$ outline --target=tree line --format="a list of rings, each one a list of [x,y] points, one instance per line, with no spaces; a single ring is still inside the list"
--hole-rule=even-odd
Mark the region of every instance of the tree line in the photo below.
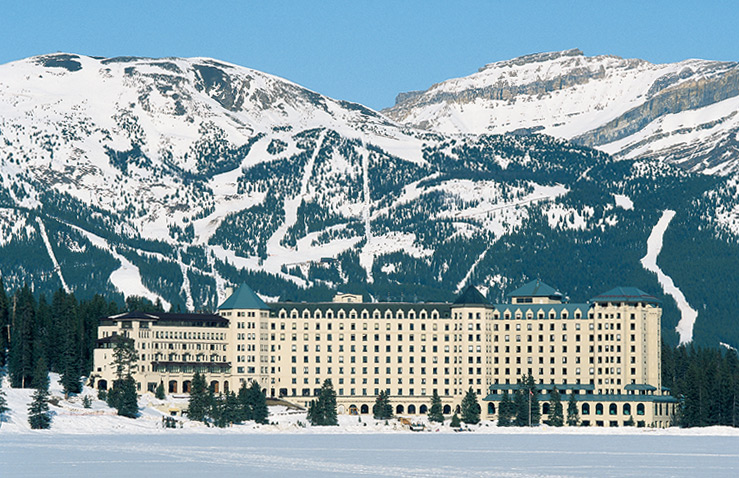
[[[680,401],[674,422],[681,427],[698,427],[719,425],[739,427],[739,358],[736,349],[726,348],[722,349],[694,347],[692,344],[679,346],[675,348],[662,344],[662,373],[664,386],[671,388],[671,394]]]

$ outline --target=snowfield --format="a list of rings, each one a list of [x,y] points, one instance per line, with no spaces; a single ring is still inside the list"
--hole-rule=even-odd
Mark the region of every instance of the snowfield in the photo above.
[[[59,404],[51,407],[54,416],[51,430],[35,431],[28,428],[26,411],[33,391],[8,388],[6,379],[3,387],[11,410],[0,425],[0,477],[48,476],[196,476],[201,475],[277,477],[297,473],[302,477],[334,476],[403,477],[604,477],[645,476],[735,476],[739,465],[739,429],[722,427],[696,429],[578,428],[499,428],[487,420],[463,433],[454,432],[447,424],[430,426],[426,432],[412,432],[403,428],[397,420],[377,421],[368,416],[339,416],[339,427],[306,427],[305,412],[290,411],[285,407],[270,407],[270,425],[246,424],[219,429],[183,419],[183,428],[165,429],[161,427],[162,409],[186,404],[184,398],[159,401],[148,395],[140,399],[141,416],[135,420],[119,417],[103,402],[95,399],[91,409],[83,409],[80,396],[64,401],[56,376],[52,375],[52,395]],[[95,393],[86,387],[82,395]]]

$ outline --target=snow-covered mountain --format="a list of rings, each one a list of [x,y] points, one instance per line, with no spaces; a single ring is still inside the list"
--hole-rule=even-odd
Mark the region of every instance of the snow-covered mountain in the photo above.
[[[63,287],[83,298],[97,292],[113,297],[138,295],[186,309],[214,308],[228,285],[246,281],[263,296],[286,300],[329,299],[338,288],[376,300],[449,300],[467,284],[475,284],[492,299],[502,300],[506,291],[537,275],[574,298],[583,300],[618,285],[634,285],[665,298],[664,334],[671,338],[681,315],[672,298],[662,294],[657,275],[644,269],[640,261],[647,254],[647,239],[665,210],[677,211],[665,232],[658,265],[698,313],[694,335],[704,343],[739,344],[739,333],[728,310],[738,307],[734,279],[722,282],[737,267],[738,181],[732,176],[693,174],[671,164],[647,158],[617,160],[601,151],[543,134],[469,134],[473,129],[450,131],[411,119],[414,109],[390,111],[396,120],[355,103],[332,99],[271,75],[208,58],[98,58],[62,53],[30,58],[0,66],[0,273],[7,289],[29,283],[41,294]],[[567,101],[543,79],[540,103],[603,118],[599,125],[628,114],[629,106],[581,97]],[[510,68],[530,69],[533,78],[539,65],[590,60],[572,52],[511,61]],[[566,80],[584,88],[609,69],[602,65],[595,73],[583,65],[580,79]],[[503,131],[533,126],[522,118],[535,112],[521,110]],[[572,124],[567,136],[583,139],[594,130]],[[631,61],[644,77],[660,78],[647,63]],[[527,102],[514,95],[501,114],[519,103],[535,105],[533,92]],[[564,127],[547,118],[547,132],[561,135]],[[399,102],[421,108],[425,93]],[[694,62],[692,69],[708,77],[709,62]],[[708,278],[699,276],[712,260],[717,271]],[[691,81],[680,76],[672,89]],[[497,64],[479,73],[508,68]],[[670,89],[665,87],[652,95],[655,99]],[[600,59],[623,65],[624,59]],[[688,252],[697,262],[682,260]]]
[[[400,94],[394,106],[382,112],[395,120],[432,131],[447,133],[475,133],[540,132],[596,148],[621,158],[652,158],[669,160],[691,170],[727,174],[739,169],[739,65],[735,62],[689,60],[668,64],[653,64],[643,60],[606,56],[587,57],[578,49],[536,54],[487,65],[470,76],[448,80],[434,85],[427,90]]]

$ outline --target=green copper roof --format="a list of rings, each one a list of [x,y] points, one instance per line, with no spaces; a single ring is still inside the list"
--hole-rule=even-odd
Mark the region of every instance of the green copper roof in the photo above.
[[[550,286],[542,282],[538,278],[528,283],[508,294],[508,297],[562,297],[562,294]]]
[[[230,309],[250,309],[271,310],[245,282],[241,286],[232,293],[219,308],[219,310]]]
[[[465,304],[476,304],[491,305],[482,294],[473,286],[468,286],[466,290],[458,297],[454,300],[454,304],[460,305]]]
[[[591,299],[590,302],[641,302],[657,304],[661,303],[661,301],[655,297],[646,293],[635,287],[617,287],[599,295]]]

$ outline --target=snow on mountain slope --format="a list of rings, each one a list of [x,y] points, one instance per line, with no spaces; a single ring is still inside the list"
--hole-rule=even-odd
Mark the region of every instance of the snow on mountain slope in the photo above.
[[[487,65],[470,76],[448,80],[434,85],[425,91],[399,94],[395,106],[382,111],[395,120],[433,131],[448,133],[474,133],[539,132],[568,139],[626,158],[649,157],[669,160],[690,169],[725,174],[737,169],[736,135],[739,129],[739,66],[733,62],[690,60],[669,64],[652,64],[646,61],[609,56],[586,57],[579,49],[558,52],[535,54]]]
[[[459,110],[454,120],[464,127],[470,107],[486,110],[489,105],[508,115],[508,125],[494,124],[489,131],[506,131],[529,125],[527,119],[538,118],[548,132],[576,135],[580,142],[607,140],[602,147],[639,137],[640,147],[618,151],[624,162],[596,150],[544,134],[473,134],[461,127],[442,134],[401,124],[358,104],[332,99],[271,75],[206,58],[96,58],[63,53],[36,57],[0,66],[0,276],[9,290],[27,283],[39,295],[66,286],[80,299],[99,293],[116,300],[134,294],[187,310],[215,309],[228,286],[246,281],[260,294],[285,300],[328,300],[338,288],[362,292],[368,300],[446,300],[470,283],[494,298],[537,276],[581,298],[591,297],[629,278],[629,283],[659,295],[659,282],[638,262],[659,210],[679,211],[665,236],[664,256],[680,254],[698,230],[704,243],[692,255],[726,249],[730,259],[736,246],[724,236],[739,231],[737,182],[718,175],[695,175],[666,162],[641,157],[643,152],[670,139],[650,130],[658,121],[686,137],[717,137],[730,156],[731,145],[719,123],[691,132],[665,104],[696,104],[689,113],[705,121],[708,116],[731,115],[731,85],[704,87],[703,95],[680,97],[701,81],[727,81],[730,64],[692,61],[676,66],[607,57],[589,59],[576,52],[527,57],[487,67],[474,78],[443,84],[436,102],[421,94],[400,96],[408,115],[443,104]],[[696,335],[739,344],[739,335],[719,304],[694,296],[710,288],[687,281],[703,272],[698,265],[683,260],[660,260],[691,302],[707,304],[696,321]],[[691,157],[709,171],[730,172],[732,162],[701,158],[702,150]],[[673,333],[679,311],[667,302],[663,319],[666,333]],[[731,261],[719,261],[709,280],[731,276]],[[713,287],[735,290],[732,280]],[[483,86],[486,75],[494,79],[494,87]],[[668,111],[650,120],[649,111]],[[454,82],[468,89],[458,93]]]
[[[452,221],[452,237],[486,230],[499,236],[520,224],[526,213],[515,208],[531,201],[537,189],[552,187],[529,180],[524,188],[501,189],[501,183],[446,180],[421,188],[423,198],[396,199],[407,185],[436,178],[443,167],[433,161],[457,161],[448,138],[402,127],[362,105],[328,98],[271,75],[206,58],[100,58],[61,53],[30,58],[0,66],[0,203],[11,212],[0,216],[2,227],[28,248],[40,237],[53,270],[39,272],[40,277],[64,276],[73,291],[75,279],[66,277],[85,251],[106,255],[109,290],[170,302],[176,293],[182,305],[200,303],[194,295],[224,292],[223,267],[267,272],[305,287],[316,282],[287,271],[297,265],[308,273],[311,266],[351,250],[370,279],[375,258],[399,250],[421,257],[431,256],[444,236],[423,242],[410,225],[393,223],[397,208],[417,208],[416,202],[447,197],[430,217],[442,222]],[[501,167],[529,160],[524,149],[494,154]],[[26,280],[22,271],[4,273],[15,284]],[[322,283],[336,283],[347,278],[344,270]],[[498,204],[507,204],[500,212],[479,215]],[[87,267],[101,269],[90,256]],[[54,224],[48,235],[41,225]]]

